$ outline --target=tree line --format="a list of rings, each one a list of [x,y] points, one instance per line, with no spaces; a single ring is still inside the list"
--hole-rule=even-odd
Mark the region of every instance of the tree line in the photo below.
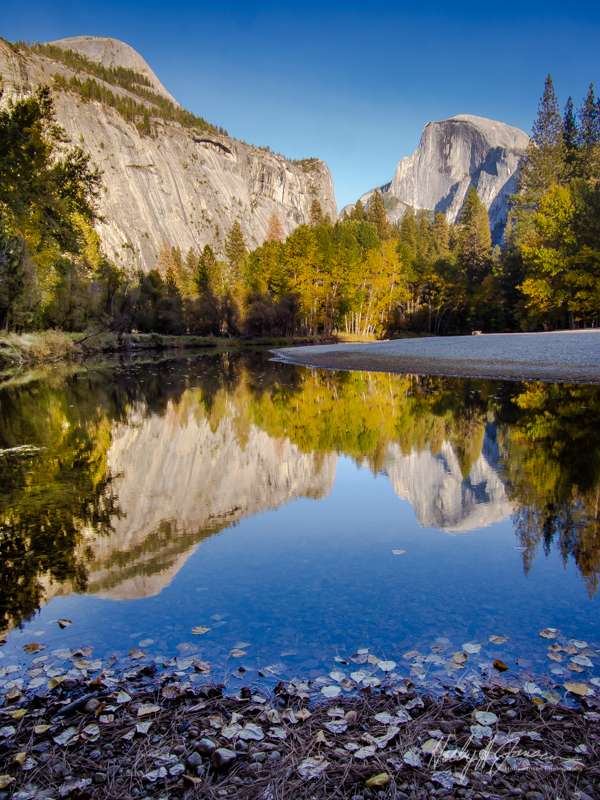
[[[281,220],[273,213],[265,243],[250,252],[239,221],[234,222],[219,250],[210,246],[184,253],[177,246],[165,245],[150,272],[127,273],[104,256],[95,227],[101,176],[81,149],[69,146],[54,117],[51,93],[47,87],[0,110],[0,327],[13,330],[53,327],[75,332],[95,325],[119,331],[259,336],[328,335],[387,336],[409,331],[438,334],[598,325],[600,306],[600,104],[591,85],[577,114],[570,97],[562,117],[550,75],[545,85],[529,147],[520,172],[518,193],[513,197],[503,247],[493,246],[487,211],[473,187],[468,191],[457,223],[449,224],[443,213],[408,209],[398,224],[389,224],[382,194],[376,190],[363,205],[360,201],[338,221],[327,219],[315,198],[309,220],[285,239]]]

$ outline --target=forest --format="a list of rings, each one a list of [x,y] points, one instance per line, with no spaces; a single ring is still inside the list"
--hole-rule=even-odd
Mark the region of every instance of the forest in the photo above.
[[[382,195],[375,191],[364,207],[359,201],[341,220],[331,221],[314,199],[309,222],[284,239],[282,221],[273,213],[266,242],[250,252],[238,221],[233,224],[222,245],[184,252],[166,243],[151,270],[128,271],[106,258],[94,226],[98,219],[97,201],[103,177],[82,149],[71,145],[55,120],[50,87],[0,109],[0,329],[19,332],[52,328],[66,331],[105,330],[229,336],[333,336],[383,337],[413,333],[444,334],[482,331],[539,330],[596,326],[600,321],[600,103],[591,84],[578,111],[569,97],[562,115],[552,81],[548,75],[514,197],[502,246],[492,246],[488,215],[474,188],[468,192],[457,224],[449,224],[442,213],[408,210],[396,226],[388,222]],[[76,88],[94,98],[95,84],[89,81]],[[129,84],[134,78],[126,71],[117,81]],[[150,90],[137,86],[140,96]]]

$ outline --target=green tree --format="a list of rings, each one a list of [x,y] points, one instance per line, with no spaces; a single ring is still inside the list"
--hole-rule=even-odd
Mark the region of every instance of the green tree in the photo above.
[[[475,188],[471,187],[468,192],[463,205],[459,219],[458,236],[458,259],[466,274],[469,282],[473,285],[475,281],[483,279],[490,265],[491,247],[491,235],[488,212],[479,197]]]
[[[563,142],[564,144],[566,175],[570,178],[575,176],[577,170],[578,152],[578,143],[579,135],[572,97],[569,97],[566,104],[563,119]]]
[[[241,227],[239,222],[235,220],[226,238],[224,248],[229,267],[229,284],[230,288],[234,288],[240,280],[243,261],[247,253],[247,248]]]
[[[375,225],[379,238],[384,240],[388,235],[389,225],[385,208],[383,197],[380,191],[376,190],[371,196],[368,203],[366,216],[368,221]]]
[[[559,110],[557,99],[551,75],[547,75],[544,90],[539,104],[537,117],[533,126],[531,138],[520,174],[520,187],[526,203],[537,202],[541,196],[552,184],[561,182],[564,174],[565,147],[563,137],[563,125]]]

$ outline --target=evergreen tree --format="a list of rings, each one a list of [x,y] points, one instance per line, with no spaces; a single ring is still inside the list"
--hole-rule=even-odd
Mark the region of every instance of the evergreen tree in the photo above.
[[[388,236],[389,226],[383,198],[381,192],[377,190],[371,196],[368,203],[366,216],[368,221],[375,225],[379,238],[383,240]]]
[[[468,192],[459,219],[458,246],[458,259],[467,276],[469,283],[473,286],[475,281],[483,278],[490,264],[491,250],[491,235],[488,212],[479,197],[475,188],[471,187]]]
[[[226,238],[224,248],[226,257],[231,270],[232,275],[235,277],[239,276],[243,259],[246,255],[247,251],[246,245],[242,230],[239,222],[235,220]]]
[[[573,177],[576,171],[577,165],[578,135],[579,136],[572,97],[569,96],[565,108],[563,119],[563,141],[565,153],[565,157],[566,173],[567,177]]]
[[[584,101],[579,111],[579,159],[580,163],[579,170],[580,176],[587,179],[600,177],[598,168],[600,160],[600,112],[598,102],[595,96],[594,85],[590,84]]]
[[[197,290],[200,295],[213,291],[215,274],[217,262],[214,252],[208,243],[204,248],[198,259],[197,267],[196,280]]]
[[[349,219],[357,221],[366,221],[366,212],[363,204],[361,200],[359,199],[351,210],[348,215]]]
[[[600,142],[600,116],[598,112],[598,105],[595,96],[595,92],[593,83],[591,83],[583,103],[579,111],[579,143],[582,148],[587,148],[592,147]]]
[[[559,183],[564,175],[565,147],[563,137],[563,124],[558,107],[558,103],[551,75],[548,75],[545,82],[544,91],[538,107],[538,114],[532,130],[532,134],[520,176],[521,191],[525,203],[537,202],[541,196],[552,184]]]

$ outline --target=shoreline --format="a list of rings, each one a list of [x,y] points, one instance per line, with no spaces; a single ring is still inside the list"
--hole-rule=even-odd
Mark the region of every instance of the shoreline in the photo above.
[[[48,650],[42,643],[30,642],[23,646],[29,666],[26,673],[11,665],[0,667],[3,699],[0,703],[0,799],[35,800],[70,797],[106,800],[176,798],[271,800],[428,800],[432,797],[474,799],[516,797],[526,800],[591,799],[600,797],[600,679],[586,675],[594,651],[586,641],[566,639],[553,627],[540,631],[553,662],[573,658],[558,680],[526,673],[518,676],[498,657],[486,668],[479,655],[481,644],[467,643],[451,654],[453,676],[439,685],[420,681],[419,674],[432,659],[415,650],[404,653],[401,659],[421,666],[404,677],[396,672],[397,662],[377,658],[367,647],[337,661],[328,675],[280,680],[275,672],[266,685],[240,665],[233,673],[231,662],[210,665],[200,653],[152,658],[135,645],[125,657],[94,658],[92,646]],[[490,636],[490,643],[500,646],[507,637]],[[72,623],[68,619],[57,620],[61,630]],[[433,662],[440,655],[432,646]]]
[[[307,344],[332,340],[319,337],[261,337],[255,338],[157,334],[153,333],[127,333],[121,334],[106,332],[94,334],[72,334],[52,330],[33,333],[0,335],[0,368],[5,370],[61,362],[81,362],[100,355],[175,350],[211,349],[218,350],[243,349],[258,347],[272,348],[276,346],[296,344]]]
[[[547,382],[600,383],[600,329],[536,333],[485,334],[475,336],[434,337],[392,340],[366,344],[344,344],[305,346],[272,349],[276,358],[284,362],[308,367],[347,371],[359,370],[407,374],[432,375],[518,381],[537,380]]]
[[[146,666],[127,671],[127,677],[116,678],[108,671],[91,680],[68,678],[43,696],[4,707],[0,744],[0,788],[20,800],[61,797],[128,798],[190,797],[205,798],[230,797],[242,800],[340,798],[384,798],[425,800],[433,796],[449,798],[523,797],[529,800],[548,800],[566,796],[583,800],[596,797],[600,781],[600,742],[598,702],[585,697],[576,708],[539,702],[519,691],[489,684],[475,700],[455,690],[436,697],[422,694],[409,683],[313,703],[303,682],[278,683],[272,697],[247,685],[234,696],[225,696],[221,685],[193,686],[177,673],[160,675]]]

